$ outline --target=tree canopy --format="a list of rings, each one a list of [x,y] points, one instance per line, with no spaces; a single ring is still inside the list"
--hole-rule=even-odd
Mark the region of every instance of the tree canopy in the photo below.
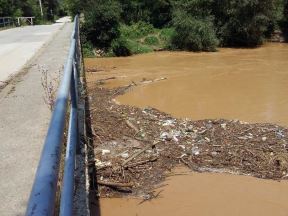
[[[18,16],[35,16],[37,22],[37,19],[42,19],[40,9],[39,0],[0,0],[0,17],[7,16],[11,17]],[[43,19],[52,20],[53,20],[54,15],[58,15],[59,14],[61,9],[59,0],[42,0],[43,15]]]

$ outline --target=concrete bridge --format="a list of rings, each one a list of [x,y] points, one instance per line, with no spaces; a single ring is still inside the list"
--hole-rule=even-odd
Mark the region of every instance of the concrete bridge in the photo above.
[[[6,216],[13,215],[24,215],[34,179],[35,174],[38,164],[51,115],[49,108],[43,101],[44,91],[41,85],[41,69],[38,69],[44,67],[48,74],[54,74],[63,71],[63,66],[66,61],[69,49],[73,24],[65,22],[51,25],[35,26],[30,26],[5,30],[0,32],[0,145],[1,149],[0,154],[0,215]]]

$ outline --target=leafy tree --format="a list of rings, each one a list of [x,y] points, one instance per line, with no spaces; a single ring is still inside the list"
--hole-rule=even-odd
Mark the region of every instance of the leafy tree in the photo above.
[[[174,12],[176,11],[178,13],[187,13],[188,15],[197,19],[201,19],[211,17],[212,4],[213,0],[179,0],[173,2]]]
[[[120,36],[119,27],[121,8],[119,4],[116,0],[97,0],[91,7],[88,11],[85,12],[85,22],[82,28],[84,38],[92,43],[93,46],[103,49],[107,50],[110,46],[112,41]]]
[[[173,21],[173,27],[175,28],[175,32],[172,38],[172,49],[176,49],[192,51],[215,51],[218,45],[218,41],[214,27],[212,21],[208,19],[201,18],[196,18],[186,13],[179,13],[175,17]]]
[[[0,16],[32,16],[36,17],[36,22],[39,22],[42,18],[40,12],[39,0],[0,0]],[[44,19],[53,20],[55,14],[57,14],[59,6],[59,1],[57,0],[42,0],[42,4],[44,16]]]
[[[8,16],[12,16],[11,15],[13,12],[13,6],[12,6],[10,1],[8,0],[0,0],[0,17]]]
[[[86,9],[89,10],[89,6],[94,3],[92,2],[94,1],[86,0],[63,0],[63,1],[61,5],[70,15],[74,17],[77,14],[81,12],[84,12]]]
[[[156,27],[162,27],[164,26],[171,21],[172,17],[172,2],[169,0],[146,0],[144,1],[143,2],[143,6],[144,10],[149,11],[147,12],[149,17],[149,18],[147,21],[154,25]]]
[[[285,0],[284,8],[283,13],[283,19],[281,23],[281,28],[285,38],[286,42],[288,42],[288,0]]]
[[[171,21],[172,17],[172,11],[173,9],[171,0],[118,0],[121,4],[122,10],[123,8],[121,15],[122,20],[127,24],[137,23],[137,22],[141,21],[148,22],[155,26],[156,27],[162,27],[164,26]]]
[[[172,25],[175,29],[175,33],[172,37],[172,48],[183,50],[194,51],[215,51],[218,44],[218,41],[213,24],[213,18],[211,14],[211,8],[212,0],[181,0],[174,2],[174,16]]]
[[[212,8],[213,10],[213,14],[215,17],[215,24],[217,29],[218,37],[221,38],[222,45],[227,46],[256,46],[262,44],[265,34],[269,28],[269,26],[273,20],[273,10],[275,1],[273,0],[214,0]]]

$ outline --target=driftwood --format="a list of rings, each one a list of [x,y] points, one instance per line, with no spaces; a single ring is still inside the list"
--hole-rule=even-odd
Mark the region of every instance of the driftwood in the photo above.
[[[102,83],[109,80],[113,80],[117,78],[115,77],[107,77],[109,78],[101,79],[97,80],[97,83]]]
[[[98,181],[96,182],[100,185],[111,187],[128,187],[130,188],[134,186],[133,183],[125,183],[109,182],[102,181]]]
[[[145,164],[149,162],[153,162],[157,160],[159,157],[153,157],[153,158],[137,162],[132,164],[127,165],[123,166],[126,168],[131,168],[136,166]]]
[[[186,165],[188,168],[192,169],[191,165],[186,161],[185,161],[183,157],[180,158],[180,159],[182,163]]]
[[[126,122],[127,126],[131,128],[132,129],[137,133],[139,132],[139,130],[133,123],[128,120],[124,121]]]
[[[106,70],[95,68],[88,68],[87,67],[86,72],[99,72],[104,71]]]
[[[140,155],[147,150],[162,142],[163,141],[158,141],[158,142],[151,144],[141,150],[137,152],[129,158],[122,163],[122,167],[125,167],[126,164],[132,160]]]

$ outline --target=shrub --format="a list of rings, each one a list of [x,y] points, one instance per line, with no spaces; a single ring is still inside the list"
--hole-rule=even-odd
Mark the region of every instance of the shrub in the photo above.
[[[160,31],[159,37],[164,47],[164,48],[171,49],[171,43],[173,36],[175,33],[175,29],[173,28],[165,28]]]
[[[224,45],[229,46],[248,46],[252,47],[257,46],[262,44],[264,40],[265,32],[267,31],[268,21],[267,17],[259,15],[254,17],[248,22],[244,22],[236,18],[232,19],[231,19],[223,26],[221,30],[221,34],[223,42]]]
[[[218,40],[214,29],[213,24],[210,20],[201,19],[197,19],[190,16],[186,14],[182,14],[177,16],[173,21],[173,25],[175,29],[175,33],[172,37],[171,45],[173,49],[178,49],[192,51],[215,51],[218,44]]]
[[[132,51],[129,45],[129,44],[128,40],[121,37],[121,38],[118,39],[112,42],[112,46],[111,46],[113,53],[117,56],[128,56],[132,55]]]
[[[144,45],[140,43],[137,41],[131,41],[133,40],[129,41],[129,46],[133,54],[139,54],[152,52],[153,50],[152,48],[146,45]]]
[[[150,47],[142,44],[138,41],[127,39],[122,37],[120,38],[115,40],[112,44],[112,50],[116,57],[117,56],[129,56],[135,54],[147,53],[152,51],[154,50]]]
[[[92,45],[98,48],[106,50],[111,46],[112,41],[120,36],[119,28],[120,10],[120,6],[116,0],[97,0],[85,14],[85,22],[83,25],[82,30],[85,35],[86,39],[92,43]]]
[[[281,8],[280,6],[274,5],[276,1],[272,0],[247,0],[243,1],[233,0],[214,0],[212,10],[215,17],[215,23],[217,30],[218,37],[221,38],[222,45],[227,46],[249,46],[253,47],[262,44],[265,37],[270,35],[275,27],[275,19],[277,19],[277,16],[273,14],[277,8]]]
[[[94,57],[95,55],[93,51],[93,49],[94,49],[92,44],[90,43],[92,42],[87,41],[84,43],[82,43],[82,49],[84,57]]]
[[[178,0],[174,2],[174,13],[183,13],[181,14],[185,13],[195,18],[200,19],[209,18],[211,14],[212,2],[215,0]]]
[[[154,27],[151,24],[141,21],[137,23],[134,23],[134,24],[127,26],[129,25],[121,25],[120,28],[121,36],[126,37],[124,38],[136,39],[144,37],[151,33],[155,32],[155,31]]]
[[[144,42],[145,44],[155,46],[159,44],[159,40],[156,36],[152,35],[147,36],[144,40]]]
[[[131,25],[133,23],[142,21],[143,22],[148,22],[152,24],[153,26],[158,27],[162,27],[164,26],[171,21],[172,15],[172,1],[175,1],[173,0],[119,0],[123,9],[123,13],[122,11],[121,17],[125,24]]]

